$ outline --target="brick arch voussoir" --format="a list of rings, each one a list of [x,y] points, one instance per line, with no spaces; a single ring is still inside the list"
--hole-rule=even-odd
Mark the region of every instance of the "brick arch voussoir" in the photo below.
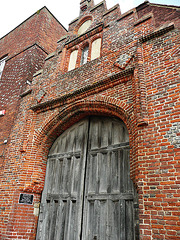
[[[94,99],[99,102],[104,102],[110,104],[112,104],[118,106],[118,108],[124,110],[125,113],[128,117],[130,114],[131,107],[123,101],[113,97],[103,95],[99,94],[100,95],[97,95]]]
[[[88,20],[92,20],[93,22],[93,18],[92,15],[88,15],[84,17],[85,18],[80,19],[78,23],[77,24],[74,29],[74,33],[77,34],[78,30],[82,24]]]
[[[67,106],[61,111],[56,111],[56,113],[51,115],[51,119],[46,120],[42,126],[40,132],[36,132],[36,133],[41,144],[51,145],[54,140],[63,132],[72,125],[76,122],[89,115],[101,115],[114,116],[119,118],[123,120],[127,126],[129,132],[131,132],[131,124],[130,107],[125,103],[115,98],[99,95],[93,100],[85,100],[79,101]]]

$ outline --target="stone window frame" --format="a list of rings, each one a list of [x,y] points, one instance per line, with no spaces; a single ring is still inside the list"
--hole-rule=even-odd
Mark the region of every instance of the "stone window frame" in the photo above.
[[[99,58],[102,56],[102,39],[103,41],[102,33],[101,33],[94,36],[90,39],[88,39],[84,41],[80,44],[78,46],[72,47],[73,48],[69,49],[68,58],[67,57],[68,61],[68,67],[67,71],[70,71],[80,67],[84,65],[89,62]],[[101,39],[100,56],[92,60],[91,61],[92,46],[93,42],[98,39],[101,38]],[[76,62],[75,67],[74,69],[68,70],[69,69],[69,65],[70,57],[72,52],[76,50],[78,50]],[[89,46],[87,61],[85,64],[81,64],[81,60],[83,49],[87,46]]]

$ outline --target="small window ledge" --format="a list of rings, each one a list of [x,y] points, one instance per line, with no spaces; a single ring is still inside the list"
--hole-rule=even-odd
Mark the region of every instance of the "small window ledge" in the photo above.
[[[32,76],[35,77],[43,73],[43,70],[42,69],[38,71]]]
[[[31,94],[32,90],[33,89],[30,89],[26,91],[21,94],[20,95],[21,99],[22,98],[28,95],[29,94]]]
[[[46,61],[55,56],[56,52],[53,52],[49,54],[45,59],[45,61]]]

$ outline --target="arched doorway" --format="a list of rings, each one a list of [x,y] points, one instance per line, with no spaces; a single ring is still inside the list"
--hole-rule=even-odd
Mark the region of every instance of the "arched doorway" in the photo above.
[[[134,206],[136,193],[132,182],[130,178],[129,159],[129,140],[127,128],[121,120],[115,118],[94,116],[82,120],[71,127],[58,137],[51,148],[48,157],[45,184],[42,196],[40,212],[36,240],[43,240],[126,240],[137,239],[135,231],[135,211]]]

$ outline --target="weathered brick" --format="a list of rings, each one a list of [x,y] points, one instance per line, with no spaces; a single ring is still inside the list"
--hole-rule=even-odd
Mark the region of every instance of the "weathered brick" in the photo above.
[[[6,110],[6,114],[1,117],[0,128],[0,162],[1,168],[0,215],[0,235],[3,240],[14,239],[22,239],[31,240],[35,239],[38,218],[34,213],[34,205],[18,205],[19,193],[30,193],[34,195],[33,203],[39,203],[44,184],[47,156],[50,148],[57,137],[75,123],[85,117],[92,115],[103,115],[117,117],[124,121],[129,131],[130,151],[130,174],[138,193],[139,203],[139,219],[140,239],[146,240],[155,239],[178,239],[179,223],[179,151],[180,145],[179,132],[180,100],[178,76],[179,72],[179,12],[177,7],[154,4],[145,1],[133,10],[125,14],[121,14],[118,6],[108,12],[104,3],[96,7],[92,11],[88,9],[69,25],[68,33],[45,7],[40,10],[7,35],[0,39],[0,59],[8,54],[8,58],[0,81],[1,87],[1,110]],[[97,38],[103,38],[100,57],[90,61],[90,54],[93,41]],[[78,36],[77,31],[81,24],[88,19],[94,19],[87,33]],[[75,69],[68,71],[69,60],[71,52],[78,49],[78,55]],[[88,62],[82,66],[80,65],[82,49],[88,43],[89,45]],[[32,82],[31,86],[27,84],[26,80]],[[4,145],[5,139],[9,141]]]

